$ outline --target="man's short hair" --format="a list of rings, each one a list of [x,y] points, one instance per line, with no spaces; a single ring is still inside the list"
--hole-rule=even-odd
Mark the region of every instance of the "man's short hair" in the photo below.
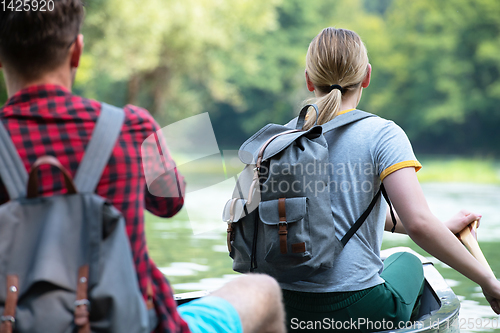
[[[25,79],[36,79],[45,73],[60,66],[66,58],[69,48],[78,36],[83,19],[83,5],[81,0],[50,0],[45,1],[26,0],[23,2],[29,4],[30,10],[24,10],[28,5],[21,7],[22,11],[16,11],[17,4],[14,9],[0,6],[0,61],[15,73]],[[44,11],[39,10],[43,1],[47,4]],[[37,4],[38,10],[33,10]],[[8,4],[9,0],[4,2]]]

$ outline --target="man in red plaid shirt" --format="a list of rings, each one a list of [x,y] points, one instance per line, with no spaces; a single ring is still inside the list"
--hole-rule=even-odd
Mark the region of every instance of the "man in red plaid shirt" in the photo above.
[[[3,70],[9,98],[5,105],[0,109],[0,120],[8,131],[27,170],[39,156],[54,155],[74,177],[101,110],[101,103],[71,94],[71,89],[83,48],[83,36],[79,34],[83,16],[83,9],[80,0],[54,0],[54,10],[45,12],[29,11],[16,12],[4,7],[0,9],[0,66]],[[110,201],[124,215],[140,288],[146,301],[148,293],[148,285],[152,286],[153,300],[159,323],[154,332],[284,332],[284,318],[279,287],[273,279],[262,275],[251,275],[234,280],[210,296],[183,307],[179,314],[168,283],[148,255],[144,231],[144,207],[157,216],[170,217],[177,213],[183,205],[184,182],[168,152],[163,152],[165,168],[171,171],[153,185],[161,187],[164,197],[155,197],[147,190],[141,156],[141,145],[152,133],[157,133],[159,140],[163,140],[158,125],[147,111],[138,107],[129,105],[124,108],[125,119],[120,136],[98,186],[96,192]],[[39,189],[45,196],[61,193],[64,187],[59,174],[55,170],[45,169]],[[10,200],[0,180],[0,204]],[[145,168],[155,168],[154,158],[145,160]]]

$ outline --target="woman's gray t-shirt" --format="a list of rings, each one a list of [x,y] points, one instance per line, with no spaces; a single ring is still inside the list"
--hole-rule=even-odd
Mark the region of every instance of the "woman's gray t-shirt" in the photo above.
[[[336,228],[336,237],[340,240],[365,210],[379,189],[382,180],[391,173],[404,167],[413,167],[418,171],[421,167],[414,154],[410,143],[404,131],[393,122],[379,117],[369,117],[346,126],[325,133],[329,148],[331,168],[329,168],[331,205]],[[385,282],[380,276],[383,266],[380,256],[380,251],[384,229],[387,205],[384,200],[379,200],[363,225],[349,241],[335,260],[333,268],[299,282],[281,284],[283,289],[308,292],[342,292],[366,289]],[[341,117],[346,111],[336,117]]]

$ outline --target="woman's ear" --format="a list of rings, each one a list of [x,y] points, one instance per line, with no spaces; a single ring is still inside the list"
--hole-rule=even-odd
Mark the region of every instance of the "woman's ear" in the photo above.
[[[364,79],[361,84],[362,88],[367,88],[369,86],[371,78],[371,74],[372,70],[371,64],[368,64],[367,73]]]
[[[309,91],[312,92],[315,90],[315,86],[314,85],[311,81],[307,72],[306,70],[305,73],[306,84]]]

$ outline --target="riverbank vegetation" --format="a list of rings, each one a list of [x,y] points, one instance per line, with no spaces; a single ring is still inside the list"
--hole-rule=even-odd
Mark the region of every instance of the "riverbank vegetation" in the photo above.
[[[341,1],[319,0],[189,0],[179,1],[145,0],[139,1],[95,0],[86,2],[86,18],[83,28],[86,45],[74,88],[76,93],[120,106],[131,103],[147,108],[163,127],[177,120],[203,112],[209,112],[219,145],[225,149],[235,149],[254,132],[268,122],[284,123],[297,114],[301,104],[312,95],[305,89],[304,78],[305,55],[310,40],[324,27],[331,26],[356,30],[365,42],[373,69],[372,84],[364,92],[359,108],[395,121],[405,130],[418,154],[459,154],[467,156],[492,156],[499,159],[500,125],[500,5],[499,0],[417,0],[359,0]],[[7,99],[5,87],[0,79],[0,104]],[[465,169],[475,168],[457,163]]]
[[[500,161],[492,158],[478,158],[480,157],[467,158],[456,156],[447,157],[440,155],[417,155],[418,160],[423,165],[422,169],[418,171],[417,175],[421,183],[428,183],[432,182],[441,183],[465,183],[488,184],[496,184],[500,185]],[[178,168],[181,173],[186,176],[188,183],[204,184],[208,186],[214,185],[224,179],[236,176],[241,172],[244,166],[242,163],[233,159],[223,159],[213,156],[212,158],[204,159],[202,163],[196,163],[178,164]]]
[[[424,167],[417,173],[420,182],[451,182],[470,183],[493,184],[500,184],[500,163],[492,159],[472,158],[467,159],[458,157],[451,157],[447,158],[441,157],[434,157],[426,156],[419,160]]]

